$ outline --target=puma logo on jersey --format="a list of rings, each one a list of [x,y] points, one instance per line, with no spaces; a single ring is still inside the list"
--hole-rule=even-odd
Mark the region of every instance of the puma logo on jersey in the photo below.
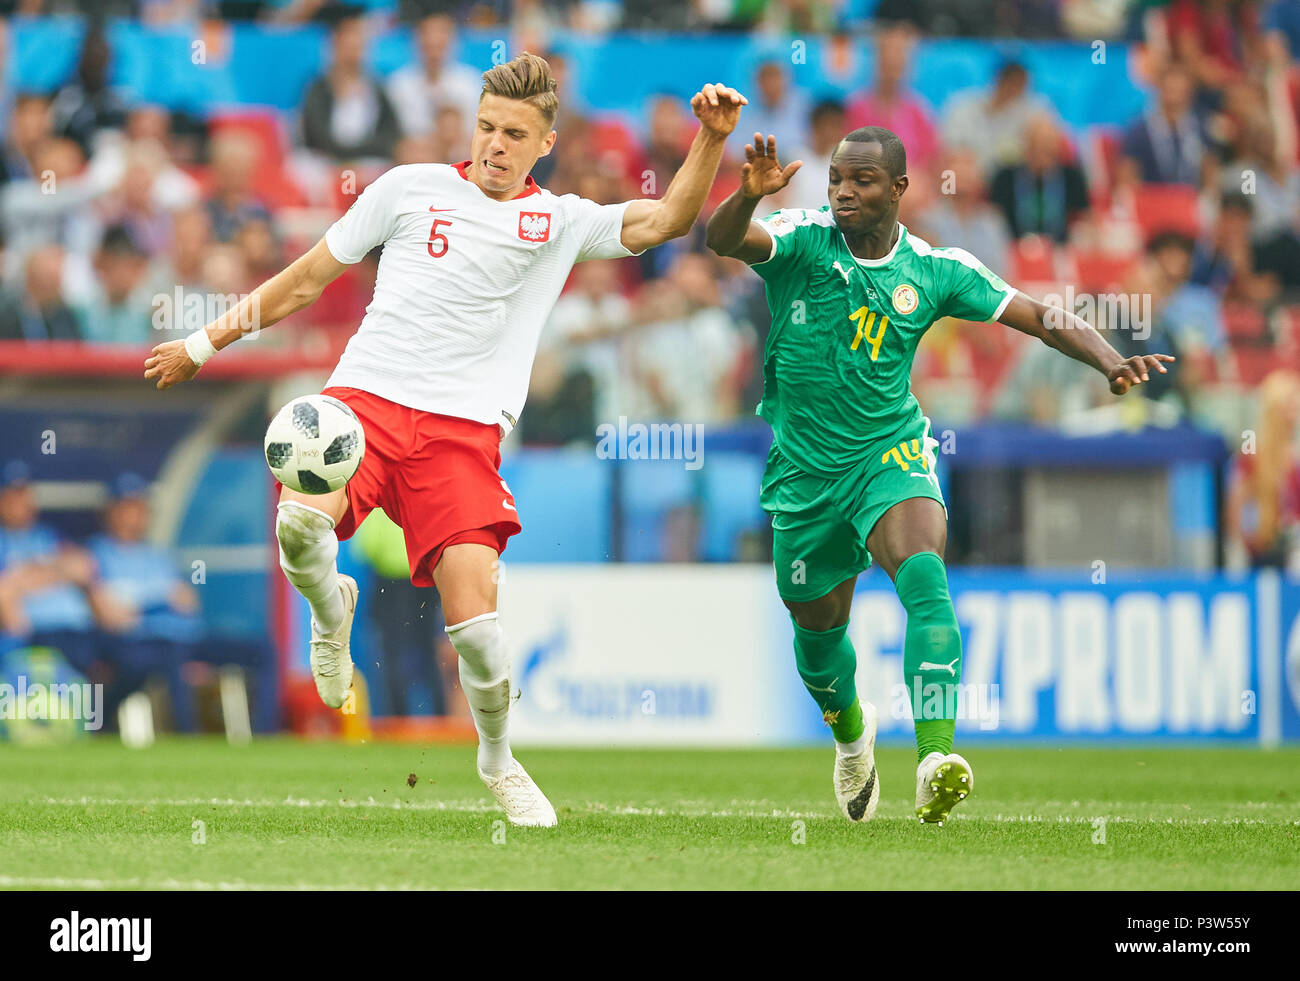
[[[959,656],[947,664],[938,663],[926,661],[921,662],[918,666],[918,671],[933,670],[945,670],[949,672],[950,676],[955,677],[956,673],[955,667],[960,658]]]
[[[805,681],[806,688],[810,691],[817,691],[831,694],[835,694],[834,684],[838,682],[838,677],[835,677],[827,687],[821,688],[809,684]]]
[[[833,263],[833,268],[839,272],[843,277],[847,285],[850,280],[850,275],[849,271],[843,268],[838,260]]]
[[[522,240],[537,242],[544,242],[549,239],[550,223],[550,215],[544,213],[520,212],[518,234]]]

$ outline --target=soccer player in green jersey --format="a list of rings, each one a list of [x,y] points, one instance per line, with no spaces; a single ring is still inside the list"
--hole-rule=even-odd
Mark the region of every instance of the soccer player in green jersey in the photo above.
[[[999,322],[1030,335],[1106,375],[1113,393],[1120,396],[1175,359],[1164,354],[1123,358],[1098,332],[1068,311],[1043,304],[1009,286],[963,249],[933,247],[898,222],[899,201],[909,186],[904,146],[894,133],[878,126],[851,131],[839,144],[829,166],[829,203],[818,210],[788,209],[754,220],[758,201],[784,187],[802,163],[780,166],[774,137],[757,134],[746,152],[740,187],[715,211],[708,224],[707,243],[714,252],[747,261],[765,282],[772,323],[764,355],[764,394],[758,410],[775,435],[762,482],[761,504],[772,517],[777,590],[793,618],[795,660],[802,680],[823,713],[836,742],[834,789],[842,811],[853,822],[872,818],[880,795],[874,757],[877,709],[855,692],[856,657],[846,632],[856,578],[875,561],[892,579],[907,615],[903,662],[918,748],[915,812],[923,822],[940,822],[974,789],[971,765],[952,750],[962,660],[961,641],[943,563],[948,516],[935,472],[937,443],[908,383],[915,349],[925,330],[942,317]]]

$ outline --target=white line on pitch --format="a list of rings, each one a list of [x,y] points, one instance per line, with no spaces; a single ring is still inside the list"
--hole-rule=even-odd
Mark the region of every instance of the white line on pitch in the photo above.
[[[92,806],[143,807],[227,807],[324,809],[329,808],[352,809],[360,808],[461,813],[500,813],[495,806],[485,801],[457,800],[421,801],[379,801],[371,797],[364,800],[252,799],[223,798],[135,799],[82,797],[78,798],[45,798],[35,802],[51,806],[84,807]],[[1235,817],[1214,818],[1142,816],[1134,817],[1114,814],[1115,803],[1089,802],[1087,809],[1081,806],[1077,814],[954,814],[951,819],[972,822],[1015,823],[1091,823],[1102,816],[1109,822],[1187,825],[1259,825],[1300,824],[1300,820]],[[831,811],[804,811],[762,806],[762,802],[736,801],[737,807],[726,809],[608,805],[592,802],[572,809],[582,816],[615,816],[648,817],[784,819],[830,818],[837,814]],[[882,815],[875,820],[916,822],[911,813],[903,815]],[[1273,806],[1272,802],[1239,802],[1249,806],[1264,807]]]

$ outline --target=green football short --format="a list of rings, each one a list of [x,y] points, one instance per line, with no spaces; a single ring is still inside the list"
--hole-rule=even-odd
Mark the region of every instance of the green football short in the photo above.
[[[760,504],[771,515],[774,535],[773,558],[779,594],[785,601],[806,602],[824,597],[841,583],[869,569],[872,561],[866,546],[867,537],[880,517],[895,504],[910,498],[931,498],[946,507],[935,472],[937,440],[930,436],[930,420],[923,417],[875,443],[863,461],[833,480],[808,474],[786,458],[775,444],[770,451],[762,482]]]

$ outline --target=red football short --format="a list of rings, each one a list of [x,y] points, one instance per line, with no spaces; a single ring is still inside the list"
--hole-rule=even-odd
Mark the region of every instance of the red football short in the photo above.
[[[321,393],[342,400],[356,413],[365,431],[365,454],[359,469],[346,486],[348,509],[334,529],[339,540],[350,539],[369,512],[378,506],[403,529],[413,585],[433,586],[432,574],[445,548],[454,543],[480,543],[502,552],[508,539],[521,530],[513,496],[500,476],[500,429],[495,425],[427,412],[397,404],[374,394],[349,387],[328,387]]]

